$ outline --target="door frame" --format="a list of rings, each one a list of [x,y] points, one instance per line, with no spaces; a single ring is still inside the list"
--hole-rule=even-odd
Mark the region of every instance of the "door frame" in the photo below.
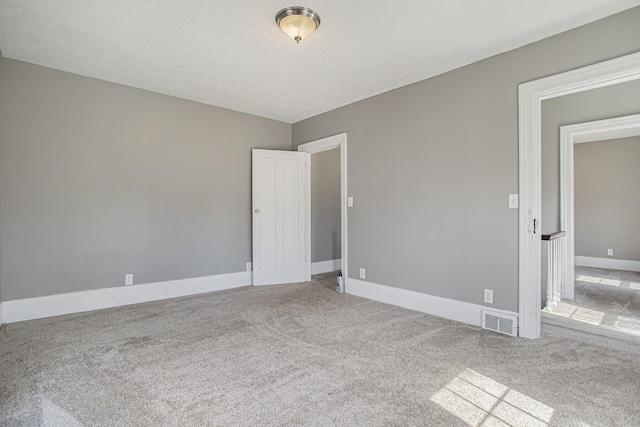
[[[609,119],[585,122],[560,127],[560,219],[561,229],[566,231],[567,245],[565,264],[565,273],[563,293],[563,298],[574,299],[574,291],[575,248],[574,205],[574,144],[598,141],[603,141],[640,135],[640,114],[633,115],[622,116]]]
[[[336,148],[340,147],[341,196],[340,201],[341,211],[341,269],[346,285],[348,276],[348,266],[347,255],[348,251],[347,212],[347,133],[339,134],[302,144],[298,146],[298,151],[304,152],[312,154],[330,150]],[[305,271],[307,281],[311,280],[311,166],[310,161],[307,170],[306,223],[305,234],[307,255],[308,254]]]
[[[541,214],[541,112],[543,100],[640,79],[640,52],[529,82],[518,86],[519,140],[519,192],[520,196],[519,225],[519,336],[532,339],[539,338],[541,333],[541,240],[536,231],[541,229],[540,219]]]

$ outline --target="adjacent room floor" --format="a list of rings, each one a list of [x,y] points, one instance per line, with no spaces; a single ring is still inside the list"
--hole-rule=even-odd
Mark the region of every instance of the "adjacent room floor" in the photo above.
[[[635,347],[613,348],[600,337],[547,325],[540,340],[514,338],[409,310],[335,292],[335,274],[316,275],[311,283],[243,288],[195,296],[6,325],[0,329],[0,425],[249,425],[461,425],[586,425],[595,426],[640,425],[640,356]]]
[[[640,272],[634,272],[585,267],[575,266],[575,291],[574,300],[563,300],[560,305],[550,312],[543,311],[543,324],[552,324],[613,338],[636,343],[640,346]]]

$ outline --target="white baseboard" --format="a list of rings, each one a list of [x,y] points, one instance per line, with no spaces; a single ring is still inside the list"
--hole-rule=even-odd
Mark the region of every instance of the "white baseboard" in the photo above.
[[[336,259],[332,260],[311,263],[311,275],[341,270],[341,263],[342,265],[341,259]]]
[[[610,269],[619,270],[640,272],[640,261],[625,260],[606,258],[579,256],[574,256],[574,262],[576,266],[580,266]]]
[[[94,290],[74,292],[19,300],[5,301],[0,304],[0,323],[9,323],[87,311],[185,296],[251,285],[252,281],[252,272],[239,272],[233,273],[177,280],[120,287],[106,288]]]
[[[453,320],[477,326],[482,326],[482,309],[488,309],[518,317],[518,313],[503,310],[499,310],[481,305],[434,296],[413,291],[376,284],[355,279],[348,278],[345,285],[346,293],[389,304],[394,305]]]

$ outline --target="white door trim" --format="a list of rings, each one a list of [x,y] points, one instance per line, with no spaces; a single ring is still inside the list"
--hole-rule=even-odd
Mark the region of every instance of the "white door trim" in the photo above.
[[[526,83],[520,84],[518,89],[519,103],[519,192],[520,196],[519,227],[519,335],[528,338],[539,338],[541,331],[541,262],[540,258],[541,244],[539,234],[540,226],[541,200],[541,110],[543,100],[630,81],[640,79],[640,52]]]
[[[329,150],[340,147],[341,171],[341,245],[342,273],[346,281],[348,274],[347,248],[348,250],[347,217],[347,133],[339,134],[299,145],[297,150],[311,154]],[[307,280],[311,280],[311,213],[311,165],[307,169],[307,197],[306,206],[307,210],[306,227],[306,241],[308,257],[307,264]]]
[[[574,291],[575,247],[574,213],[574,145],[580,143],[609,140],[640,135],[640,114],[636,114],[603,120],[593,121],[564,126],[560,126],[560,224],[562,230],[566,231],[567,243],[565,266],[565,286],[563,292],[563,298],[574,299]]]

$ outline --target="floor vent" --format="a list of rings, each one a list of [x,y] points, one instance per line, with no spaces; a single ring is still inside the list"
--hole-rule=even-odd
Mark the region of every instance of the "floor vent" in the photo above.
[[[517,336],[518,318],[512,315],[503,313],[496,311],[486,310],[482,309],[482,328],[505,334],[516,337]]]

